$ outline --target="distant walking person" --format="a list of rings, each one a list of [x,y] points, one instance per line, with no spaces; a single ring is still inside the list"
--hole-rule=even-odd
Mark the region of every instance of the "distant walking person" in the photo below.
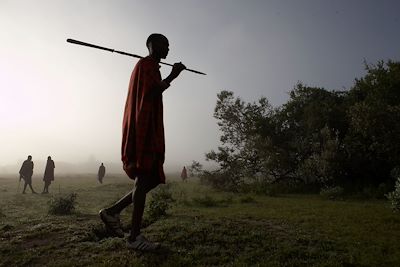
[[[100,210],[100,216],[105,225],[120,237],[124,236],[119,217],[121,211],[133,202],[132,227],[127,242],[128,248],[144,251],[150,251],[158,248],[159,244],[151,242],[141,234],[141,225],[147,193],[160,184],[166,182],[163,167],[165,156],[165,147],[163,117],[163,92],[169,87],[171,82],[186,68],[182,63],[175,63],[169,76],[162,80],[159,68],[160,58],[166,58],[169,50],[169,43],[167,38],[160,34],[151,34],[146,41],[146,45],[149,51],[149,56],[140,59],[133,70],[130,81],[123,120],[122,157],[123,167],[129,178],[136,180],[135,187],[111,207]]]
[[[105,175],[105,167],[103,163],[102,162],[100,168],[99,166],[98,175],[98,181],[102,184],[103,179]]]
[[[55,166],[54,162],[49,155],[48,157],[44,174],[44,179],[43,177],[44,184],[44,188],[42,194],[46,194],[49,193],[48,188],[49,190],[49,186],[54,179],[54,172]]]
[[[22,177],[23,180],[24,178],[25,185],[24,183],[24,188],[22,193],[25,194],[26,187],[29,185],[30,189],[31,189],[32,193],[36,194],[36,193],[32,187],[32,179],[34,164],[32,160],[32,156],[30,154],[27,159],[27,160],[24,161],[19,172],[20,176],[20,181]]]
[[[187,179],[188,178],[187,173],[186,167],[184,166],[181,173],[181,178],[183,182],[184,180],[184,183]]]

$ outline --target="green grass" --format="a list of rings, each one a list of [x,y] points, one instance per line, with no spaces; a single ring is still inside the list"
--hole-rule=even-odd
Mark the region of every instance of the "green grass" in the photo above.
[[[98,218],[97,210],[109,205],[131,189],[133,184],[129,179],[117,176],[107,177],[102,185],[97,183],[95,175],[58,177],[51,186],[49,195],[17,194],[17,179],[0,179],[0,266],[186,266],[400,266],[400,215],[392,213],[387,201],[329,201],[317,195],[289,195],[277,197],[270,197],[248,194],[244,195],[218,192],[203,186],[192,180],[185,183],[173,181],[171,187],[175,201],[168,214],[145,228],[144,233],[150,240],[161,242],[164,247],[157,253],[143,253],[127,250],[124,239],[109,236]],[[77,193],[76,210],[71,215],[57,216],[47,214],[49,200],[54,196],[62,196],[71,193]],[[129,224],[131,207],[122,213],[122,219],[125,226]],[[38,182],[34,181],[35,188],[39,188]]]

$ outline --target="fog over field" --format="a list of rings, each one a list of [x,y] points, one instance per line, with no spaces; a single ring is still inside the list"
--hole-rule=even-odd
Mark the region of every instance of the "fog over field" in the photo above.
[[[293,1],[132,1],[128,0],[106,1],[1,0],[0,8],[0,57],[0,172],[15,173],[24,159],[31,154],[36,165],[35,173],[40,172],[48,155],[54,159],[57,167],[56,172],[89,172],[102,162],[117,171],[120,165],[121,125],[129,78],[137,59],[67,43],[66,39],[71,38],[140,55],[148,55],[145,42],[150,33],[164,33],[170,40],[170,53],[165,61],[172,63],[181,61],[188,67],[207,73],[207,76],[184,72],[164,94],[164,114],[166,145],[166,169],[177,170],[195,160],[205,163],[204,154],[212,149],[216,149],[219,143],[219,129],[213,116],[217,92],[228,89],[247,101],[255,101],[264,95],[273,106],[280,106],[288,100],[288,93],[298,81],[330,90],[348,90],[354,83],[354,78],[365,75],[363,62],[375,63],[379,60],[399,60],[400,36],[398,32],[400,25],[398,13],[400,2],[395,0],[323,1],[309,0]],[[169,74],[170,67],[162,66],[160,70],[163,77]]]
[[[69,162],[59,161],[55,161],[55,176],[61,176],[67,174],[78,174],[97,173],[100,165],[102,163],[105,165],[107,174],[125,174],[122,167],[122,163],[112,162],[101,162],[93,157],[89,157],[87,161],[73,163]],[[18,173],[23,161],[19,159],[18,164],[12,164],[0,166],[0,176],[8,177],[12,178],[13,175],[18,176]],[[46,161],[42,160],[34,160],[34,172],[33,176],[41,177],[45,171]],[[183,166],[176,164],[169,164],[164,168],[166,173],[179,173]]]
[[[101,163],[97,160],[93,158],[89,158],[88,161],[79,163],[72,163],[60,161],[61,162],[55,162],[55,176],[60,175],[69,174],[92,173],[97,173],[99,167]],[[0,175],[3,174],[7,177],[13,177],[10,175],[14,174],[18,177],[18,172],[23,162],[19,160],[19,164],[1,166],[0,171]],[[107,169],[107,173],[116,173],[121,174],[123,173],[122,164],[120,164],[109,162],[104,162]],[[36,161],[34,160],[34,176],[43,176],[46,164],[46,161],[40,160]]]

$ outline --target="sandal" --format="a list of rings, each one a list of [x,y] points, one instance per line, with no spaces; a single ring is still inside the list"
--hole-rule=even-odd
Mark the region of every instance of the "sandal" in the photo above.
[[[137,250],[145,252],[152,251],[154,251],[160,248],[160,244],[158,243],[154,243],[148,240],[142,235],[138,235],[135,240],[136,241],[131,241],[128,237],[127,246],[128,248]]]
[[[106,226],[106,228],[112,232],[114,234],[119,237],[124,237],[124,233],[122,229],[120,220],[119,215],[119,214],[112,215],[107,212],[106,209],[102,209],[99,213],[101,219]]]

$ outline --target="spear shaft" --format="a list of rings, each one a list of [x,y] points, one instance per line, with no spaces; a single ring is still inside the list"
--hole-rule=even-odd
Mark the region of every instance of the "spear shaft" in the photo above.
[[[74,44],[86,46],[94,48],[108,51],[114,53],[116,53],[137,58],[143,58],[143,57],[138,55],[125,52],[116,50],[114,49],[104,47],[88,43],[72,39],[67,39],[67,42]],[[205,73],[191,69],[186,68],[185,70],[188,71],[199,74],[203,75],[207,75]],[[173,64],[166,63],[164,62],[160,62],[160,64],[168,65],[169,66],[173,66]]]

